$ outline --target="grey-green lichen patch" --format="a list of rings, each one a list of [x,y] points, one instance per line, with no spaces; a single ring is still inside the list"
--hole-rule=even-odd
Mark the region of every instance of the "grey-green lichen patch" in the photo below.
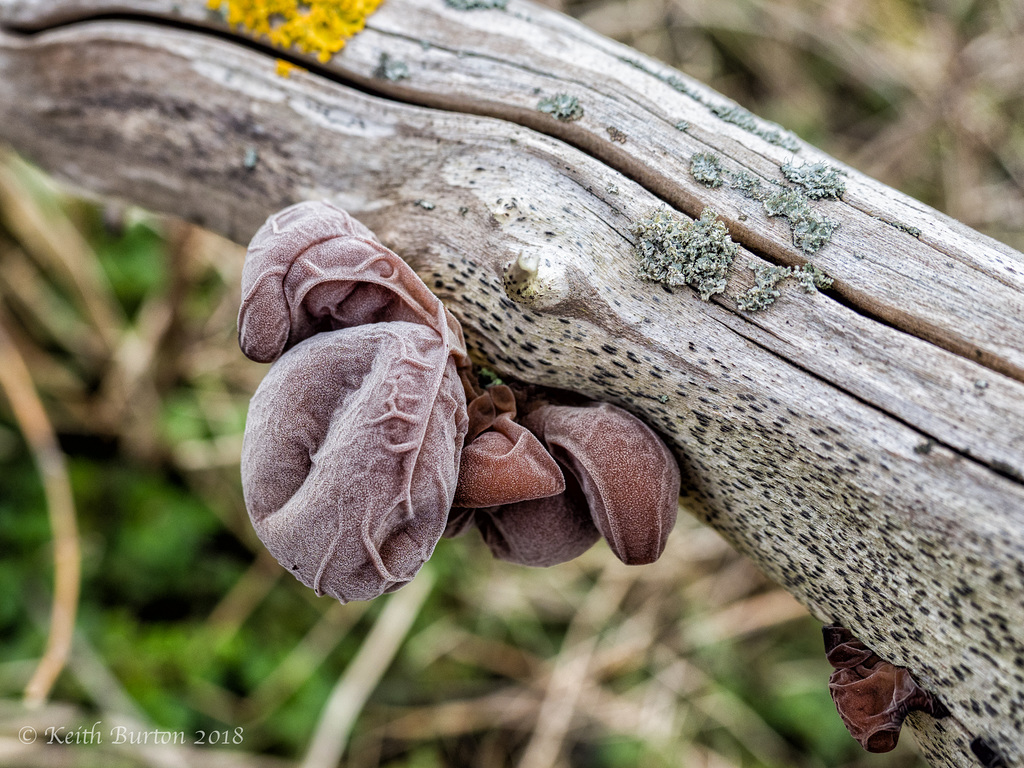
[[[690,163],[690,172],[694,179],[705,186],[715,188],[720,187],[723,182],[723,169],[720,159],[712,153],[702,152],[692,156]]]
[[[719,104],[709,105],[710,111],[721,119],[737,126],[771,143],[794,152],[799,150],[799,144],[793,136],[779,128],[765,128],[751,112],[737,105]]]
[[[799,283],[804,292],[809,293],[813,293],[818,290],[825,290],[833,286],[834,280],[816,266],[811,264],[805,264],[793,269],[793,276]]]
[[[409,67],[404,61],[393,59],[385,52],[381,52],[378,65],[374,72],[374,77],[395,82],[410,77]]]
[[[653,70],[641,61],[627,57],[619,57],[621,61],[653,77],[708,108],[713,114],[750,132],[771,143],[793,152],[799,151],[800,146],[795,137],[780,127],[769,122],[760,120],[747,110],[737,105],[732,104],[712,103],[699,91],[689,85],[679,77],[673,74],[667,74]],[[686,121],[682,121],[675,126],[680,130],[687,130],[679,127]]]
[[[445,5],[453,9],[466,11],[471,10],[507,10],[508,0],[445,0]]]
[[[763,200],[766,196],[761,180],[757,177],[747,171],[738,171],[730,174],[729,179],[730,186],[740,192],[743,196],[757,200]]]
[[[895,228],[908,234],[916,238],[920,237],[921,233],[920,229],[902,222],[886,222]]]
[[[839,223],[830,219],[813,214],[809,217],[801,219],[795,223],[791,221],[793,233],[793,242],[803,253],[814,254],[829,242]]]
[[[689,285],[695,289],[705,302],[713,295],[722,293],[726,286],[729,268],[738,250],[738,246],[731,238],[725,225],[718,221],[716,212],[706,207],[699,220],[688,222],[672,215],[668,210],[658,209],[632,227],[632,232],[637,238],[635,250],[639,260],[639,273],[641,277],[671,286]]]
[[[683,132],[687,131],[690,127],[690,123],[685,120],[680,120],[674,125],[675,129]]]
[[[711,105],[711,111],[722,120],[736,125],[745,130],[752,132],[756,131],[759,127],[755,116],[750,112],[744,108],[737,105],[721,104]]]
[[[808,196],[796,189],[783,189],[771,194],[763,200],[764,209],[769,217],[781,216],[787,218],[793,232],[793,242],[799,249],[808,254],[813,254],[827,243],[838,226],[838,222],[819,215],[812,210]]]
[[[248,170],[254,170],[259,161],[259,154],[257,148],[249,146],[245,150],[243,160],[243,166]]]
[[[434,203],[423,199],[418,199],[413,201],[413,205],[415,205],[425,210],[432,210],[436,207]]]
[[[843,172],[830,166],[823,162],[807,163],[797,166],[791,163],[787,163],[781,166],[782,173],[788,180],[805,188],[807,196],[811,199],[838,199],[846,190]]]
[[[760,311],[774,303],[781,293],[777,286],[783,280],[791,275],[792,271],[791,267],[783,267],[772,265],[760,265],[751,262],[748,267],[753,270],[755,275],[755,285],[737,297],[737,306],[744,311]]]
[[[704,103],[699,93],[689,86],[687,83],[677,76],[672,74],[664,74],[653,70],[638,60],[627,57],[620,57],[621,61],[653,77],[699,102]]]
[[[536,107],[539,111],[550,114],[558,120],[567,122],[578,120],[583,117],[584,111],[577,97],[562,93],[554,96],[541,99]]]
[[[792,221],[796,221],[813,215],[808,198],[798,190],[788,189],[780,189],[764,199],[763,204],[766,212],[769,217],[783,216]]]

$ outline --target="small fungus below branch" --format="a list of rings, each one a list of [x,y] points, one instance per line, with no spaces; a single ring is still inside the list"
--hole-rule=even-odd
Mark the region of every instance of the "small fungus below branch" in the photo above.
[[[496,557],[531,566],[553,565],[578,556],[603,535],[615,555],[627,565],[650,563],[658,558],[675,523],[680,484],[679,468],[667,447],[651,429],[623,409],[604,403],[583,406],[543,404],[532,406],[521,422],[537,445],[510,431],[517,410],[511,388],[495,386],[469,404],[470,426],[455,506],[476,508],[454,512],[446,535],[457,535],[474,523]],[[535,457],[539,448],[551,462],[550,468]],[[501,431],[503,439],[486,440],[491,430]],[[490,421],[491,425],[474,439],[474,435]],[[480,458],[476,446],[489,455]]]
[[[825,626],[823,632],[827,660],[834,669],[829,681],[830,694],[847,729],[866,751],[876,753],[888,752],[896,747],[903,722],[911,711],[922,711],[936,718],[946,717],[950,713],[943,704],[917,684],[906,668],[895,666],[881,659],[860,641],[847,629],[837,626]]]
[[[543,567],[568,561],[583,553],[600,537],[590,517],[584,496],[573,478],[564,476],[559,465],[533,432],[514,420],[517,410],[515,395],[510,387],[497,384],[469,403],[470,425],[463,457],[455,503],[445,536],[459,535],[475,525],[494,557],[525,565]]]
[[[627,564],[652,563],[660,556],[675,522],[681,480],[677,463],[668,448],[649,427],[626,411],[606,403],[598,403],[583,407],[544,405],[528,414],[524,423],[542,439],[550,452],[574,476],[585,497],[594,523],[617,557]]]
[[[565,482],[556,462],[533,433],[512,419],[516,413],[515,396],[507,385],[499,385],[490,388],[468,404],[469,424],[454,505],[461,507],[488,507],[553,496],[565,491]]]

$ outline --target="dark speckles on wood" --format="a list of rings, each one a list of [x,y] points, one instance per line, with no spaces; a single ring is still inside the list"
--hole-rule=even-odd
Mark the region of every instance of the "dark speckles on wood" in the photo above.
[[[536,311],[509,299],[494,265],[484,259],[463,264],[456,258],[427,281],[441,294],[450,293],[475,357],[486,359],[503,378],[538,381],[619,403],[643,418],[676,448],[692,498],[712,500],[714,507],[696,507],[702,517],[766,565],[770,578],[799,594],[807,604],[837,612],[821,618],[854,627],[867,644],[911,669],[922,684],[940,694],[955,717],[989,718],[992,710],[1024,729],[1024,650],[1005,608],[1024,594],[1024,563],[986,571],[985,560],[994,556],[990,540],[963,535],[932,509],[895,508],[868,491],[881,479],[892,488],[915,483],[907,463],[957,467],[946,447],[921,435],[904,446],[904,457],[880,449],[849,431],[836,430],[825,403],[810,403],[782,388],[765,391],[762,371],[736,366],[736,354],[717,335],[713,342],[702,328],[673,341],[674,355],[638,342],[623,333],[609,334],[595,316]],[[685,289],[669,300],[654,283],[646,293],[616,295],[627,309],[643,305],[637,327],[658,329],[661,313],[673,311]],[[936,635],[962,638],[953,663],[938,663],[931,649]],[[986,734],[986,741],[1001,754],[1015,755],[1001,734]],[[846,529],[873,543],[870,551],[835,535]],[[952,691],[985,690],[984,696],[945,696]],[[913,609],[897,613],[895,608],[906,604],[911,594]],[[990,683],[998,667],[1004,686]],[[911,552],[917,567],[904,567]],[[984,585],[976,580],[979,572],[987,572]],[[1002,661],[1017,658],[1016,667]]]

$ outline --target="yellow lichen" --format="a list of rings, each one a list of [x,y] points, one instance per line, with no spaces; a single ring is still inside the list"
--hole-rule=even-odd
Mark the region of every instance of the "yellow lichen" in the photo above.
[[[364,28],[366,18],[376,10],[383,0],[208,0],[208,8],[223,12],[228,23],[239,26],[256,36],[268,39],[271,44],[282,49],[293,47],[304,53],[314,53],[321,62],[326,62],[343,47],[346,41]]]
[[[276,64],[275,73],[279,76],[286,79],[290,78],[292,73],[296,71],[307,71],[304,68],[283,59],[277,59]]]

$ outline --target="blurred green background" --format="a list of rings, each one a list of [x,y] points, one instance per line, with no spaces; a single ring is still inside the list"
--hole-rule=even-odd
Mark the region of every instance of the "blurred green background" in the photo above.
[[[247,401],[265,371],[239,353],[234,336],[243,249],[188,225],[135,210],[77,200],[9,154],[0,167],[0,367],[41,399],[46,415],[39,420],[0,397],[0,763],[13,766],[283,765],[334,766],[340,743],[346,742],[344,766],[618,767],[923,766],[909,737],[890,755],[867,756],[846,733],[828,696],[819,625],[714,533],[683,515],[663,558],[653,566],[626,569],[600,544],[574,563],[536,571],[494,561],[475,535],[443,543],[414,586],[372,603],[340,606],[305,589],[268,558],[249,527],[237,476]],[[1015,247],[1024,245],[1024,4],[1006,0],[693,2],[689,0],[604,0],[556,5],[601,32],[667,61],[862,170]],[[60,461],[49,474],[51,484],[71,483],[81,554],[81,596],[71,658],[46,705],[26,711],[21,695],[47,642],[53,591],[53,540],[43,482],[25,438],[26,425],[58,434]],[[184,731],[186,746],[111,745],[108,731],[120,724],[130,732]],[[44,745],[46,726],[87,729],[99,721],[104,744]],[[19,743],[20,728],[37,728],[35,744]]]

